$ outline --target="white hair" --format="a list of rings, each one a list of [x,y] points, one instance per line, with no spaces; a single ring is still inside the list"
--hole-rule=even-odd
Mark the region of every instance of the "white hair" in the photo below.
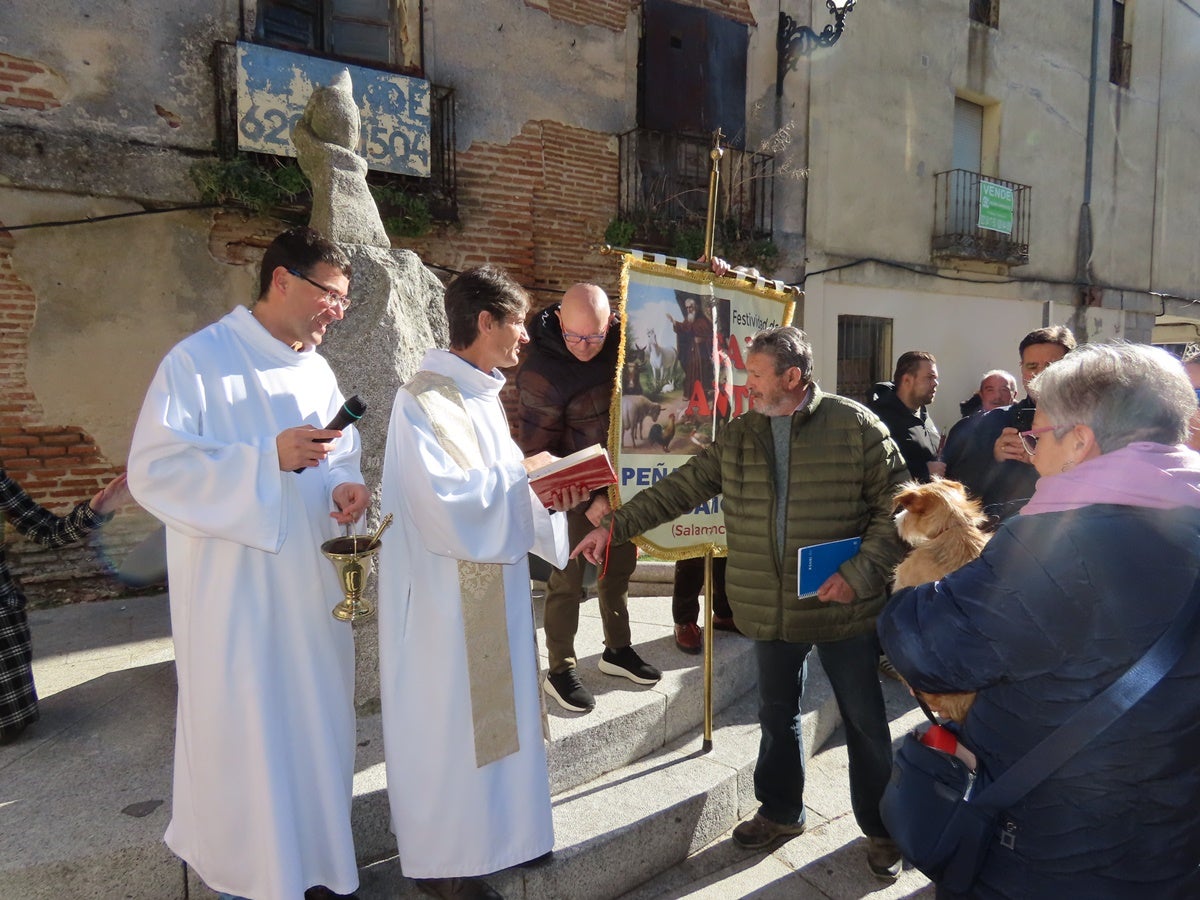
[[[1064,427],[1082,423],[1092,429],[1102,453],[1107,453],[1137,441],[1176,444],[1187,440],[1189,420],[1196,409],[1196,395],[1178,360],[1160,348],[1127,343],[1092,344],[1079,347],[1035,377],[1028,387],[1036,393],[1038,408],[1055,425]]]

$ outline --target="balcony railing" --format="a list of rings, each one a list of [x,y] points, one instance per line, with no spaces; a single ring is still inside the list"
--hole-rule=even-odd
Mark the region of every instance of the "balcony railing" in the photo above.
[[[1031,190],[1029,186],[983,176],[977,172],[961,169],[955,169],[935,174],[935,213],[932,254],[935,259],[963,259],[1017,266],[1029,263],[1029,235],[1031,216]],[[1011,233],[980,226],[981,182],[989,182],[1012,191]]]
[[[1132,44],[1115,37],[1111,41],[1110,62],[1110,82],[1124,88],[1130,88],[1131,72],[1131,62]]]
[[[672,252],[669,235],[681,228],[705,228],[709,184],[711,137],[637,129],[619,136],[620,187],[618,216],[636,226],[635,235],[641,248]],[[772,234],[774,159],[770,154],[727,148],[721,160],[717,223],[727,238],[747,241],[769,239]]]

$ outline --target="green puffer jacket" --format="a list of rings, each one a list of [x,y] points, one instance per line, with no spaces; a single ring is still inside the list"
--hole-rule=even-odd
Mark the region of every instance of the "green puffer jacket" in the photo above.
[[[883,423],[862,405],[837,395],[823,394],[815,383],[805,404],[792,415],[787,530],[782,566],[775,553],[776,503],[773,473],[774,445],[769,417],[752,411],[730,421],[714,443],[651,488],[639,493],[613,514],[613,541],[626,541],[691,509],[722,492],[728,551],[726,589],[738,628],[752,639],[815,643],[841,640],[870,631],[886,599],[885,591],[893,570],[905,553],[893,523],[893,495],[909,475],[905,462]],[[799,547],[861,535],[861,551],[838,569],[858,598],[848,605],[797,597],[797,552]]]

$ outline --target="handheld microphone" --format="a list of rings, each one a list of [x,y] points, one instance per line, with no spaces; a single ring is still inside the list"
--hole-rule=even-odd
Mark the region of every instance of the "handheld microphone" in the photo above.
[[[325,426],[325,430],[344,430],[348,425],[353,424],[359,420],[365,412],[366,404],[355,394],[345,401],[343,405],[332,420]],[[296,473],[303,472],[307,466],[292,470]],[[313,442],[320,442],[315,438]]]

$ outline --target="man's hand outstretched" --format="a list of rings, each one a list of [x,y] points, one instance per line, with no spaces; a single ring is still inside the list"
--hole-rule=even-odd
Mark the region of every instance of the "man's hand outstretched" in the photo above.
[[[572,560],[582,554],[586,560],[598,566],[602,565],[609,536],[609,529],[603,526],[598,526],[586,535],[570,553]]]

